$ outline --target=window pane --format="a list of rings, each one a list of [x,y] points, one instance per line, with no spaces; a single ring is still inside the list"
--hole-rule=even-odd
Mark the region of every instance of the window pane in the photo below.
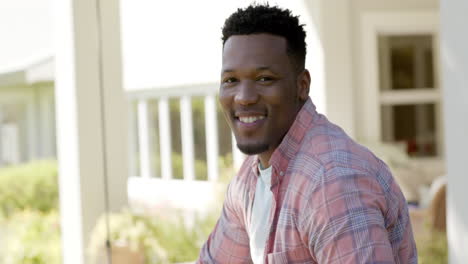
[[[414,67],[415,69],[414,60],[414,47],[410,45],[405,46],[397,47],[392,47],[390,51],[391,53],[391,66],[390,70],[391,70],[392,89],[404,89],[413,88],[416,86],[415,81],[415,76]]]
[[[406,145],[407,153],[411,156],[421,157],[428,156],[433,156],[437,155],[436,131],[435,116],[435,104],[420,104],[416,105],[405,105],[383,106],[381,110],[382,118],[382,137],[384,142],[401,143]]]
[[[396,36],[388,35],[382,35],[378,37],[379,45],[379,55],[380,89],[385,90],[417,89],[426,88],[434,88],[433,54],[432,39],[432,35],[400,35]]]
[[[434,84],[433,59],[433,56],[432,49],[427,48],[427,49],[424,50],[424,71],[425,69],[424,78],[424,87],[428,88],[436,86]]]

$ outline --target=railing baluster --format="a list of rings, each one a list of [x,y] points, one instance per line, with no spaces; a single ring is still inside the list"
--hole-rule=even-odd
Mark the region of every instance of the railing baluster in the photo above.
[[[151,147],[149,134],[148,115],[148,105],[147,100],[143,99],[138,101],[137,107],[138,123],[138,142],[139,146],[140,174],[142,177],[149,178],[151,175],[151,167],[150,163],[151,151]]]
[[[171,146],[170,123],[170,114],[168,98],[163,96],[159,101],[159,119],[160,141],[160,146],[161,168],[162,178],[167,180],[172,179],[172,155]]]
[[[218,180],[218,143],[217,120],[217,113],[215,96],[213,94],[205,96],[205,123],[206,141],[207,163],[208,176],[208,180],[213,181]]]
[[[182,96],[180,100],[181,120],[181,137],[182,141],[183,163],[183,172],[185,180],[195,180],[194,161],[195,158],[194,153],[193,127],[192,112],[192,107],[191,100],[190,96]]]

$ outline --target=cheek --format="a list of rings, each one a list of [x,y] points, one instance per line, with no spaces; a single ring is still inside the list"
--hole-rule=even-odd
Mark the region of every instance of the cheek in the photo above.
[[[219,103],[224,116],[227,122],[230,123],[230,120],[232,108],[232,96],[228,96],[220,91],[218,98]]]
[[[225,92],[221,90],[220,90],[218,98],[220,104],[223,109],[224,109],[228,108],[231,104],[232,100],[233,97]]]
[[[288,104],[292,101],[293,101],[296,96],[297,93],[295,89],[296,85],[296,83],[289,79],[285,79],[280,82],[270,89],[266,89],[265,92],[265,96],[273,103],[281,105]]]
[[[278,89],[264,94],[264,98],[271,107],[276,110],[281,112],[288,111],[288,109],[292,107],[295,103],[295,97],[292,91],[290,92],[283,89]]]

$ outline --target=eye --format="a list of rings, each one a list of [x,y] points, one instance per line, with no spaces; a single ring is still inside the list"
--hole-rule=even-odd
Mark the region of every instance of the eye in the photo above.
[[[269,82],[274,80],[274,78],[267,76],[262,76],[258,78],[257,81],[264,82]]]
[[[238,81],[236,78],[232,77],[228,77],[222,80],[223,85],[224,84],[230,84],[234,83]]]

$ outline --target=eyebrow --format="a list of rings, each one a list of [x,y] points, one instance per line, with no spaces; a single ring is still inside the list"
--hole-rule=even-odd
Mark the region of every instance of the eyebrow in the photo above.
[[[271,67],[267,66],[261,66],[256,68],[255,67],[255,71],[258,71],[271,70]],[[228,69],[230,68],[224,70],[222,71],[223,75],[224,73],[228,73],[235,72],[235,70],[233,69]]]

